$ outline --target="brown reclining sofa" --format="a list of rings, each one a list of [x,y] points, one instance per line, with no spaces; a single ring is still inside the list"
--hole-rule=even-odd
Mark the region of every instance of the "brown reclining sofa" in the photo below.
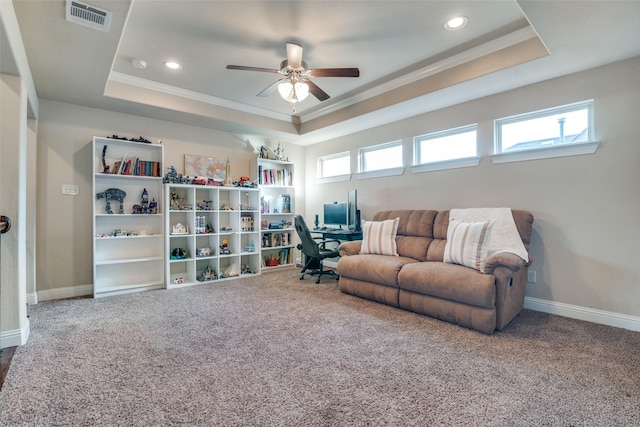
[[[399,218],[396,240],[398,256],[360,253],[362,241],[343,242],[339,248],[341,258],[337,265],[340,291],[346,293],[443,320],[489,334],[506,327],[509,323],[523,308],[528,266],[530,263],[511,253],[503,252],[494,253],[486,259],[483,272],[461,265],[443,262],[450,211],[420,210],[396,210],[377,212],[371,221],[380,221]],[[520,210],[511,210],[517,230],[528,252],[533,222],[533,214]]]

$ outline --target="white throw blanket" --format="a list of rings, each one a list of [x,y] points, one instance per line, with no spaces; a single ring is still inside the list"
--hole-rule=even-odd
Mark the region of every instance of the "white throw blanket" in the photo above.
[[[499,252],[507,252],[515,254],[527,262],[529,259],[527,251],[519,234],[510,208],[470,208],[466,209],[450,209],[450,219],[468,222],[477,222],[494,220],[490,237],[488,255]]]

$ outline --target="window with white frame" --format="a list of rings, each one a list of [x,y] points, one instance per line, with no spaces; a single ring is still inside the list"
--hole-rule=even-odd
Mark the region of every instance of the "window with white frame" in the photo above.
[[[586,101],[495,120],[495,154],[506,154],[519,151],[541,149],[579,143],[587,143],[593,139],[593,100]]]
[[[423,165],[431,163],[470,158],[477,156],[477,124],[441,131],[420,136],[414,137],[414,165]]]
[[[402,168],[403,164],[402,145],[402,140],[367,147],[359,149],[359,172],[363,173],[395,168]]]
[[[344,152],[320,157],[319,156],[317,165],[318,169],[317,178],[328,178],[350,174],[350,152]]]

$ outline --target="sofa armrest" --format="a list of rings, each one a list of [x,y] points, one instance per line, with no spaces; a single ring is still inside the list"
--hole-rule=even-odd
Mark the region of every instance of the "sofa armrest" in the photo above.
[[[355,255],[359,254],[360,252],[362,241],[347,241],[340,244],[338,249],[340,256],[344,256]]]
[[[518,256],[514,254],[506,252],[499,252],[489,256],[485,261],[484,270],[484,274],[493,274],[497,267],[503,267],[513,272],[527,266],[528,264]]]

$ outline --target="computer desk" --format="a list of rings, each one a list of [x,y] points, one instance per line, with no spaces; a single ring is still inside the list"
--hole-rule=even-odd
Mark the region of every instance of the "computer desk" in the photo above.
[[[315,228],[309,231],[313,234],[321,234],[323,240],[327,240],[350,241],[362,240],[363,236],[362,231],[358,231],[346,229],[329,229]],[[337,262],[340,257],[334,258],[328,258],[323,261],[323,265],[326,267],[336,269],[337,267]]]
[[[325,229],[319,228],[310,230],[310,233],[321,234],[323,240],[329,239],[333,239],[342,241],[346,241],[363,240],[362,231],[358,231],[346,229]]]

